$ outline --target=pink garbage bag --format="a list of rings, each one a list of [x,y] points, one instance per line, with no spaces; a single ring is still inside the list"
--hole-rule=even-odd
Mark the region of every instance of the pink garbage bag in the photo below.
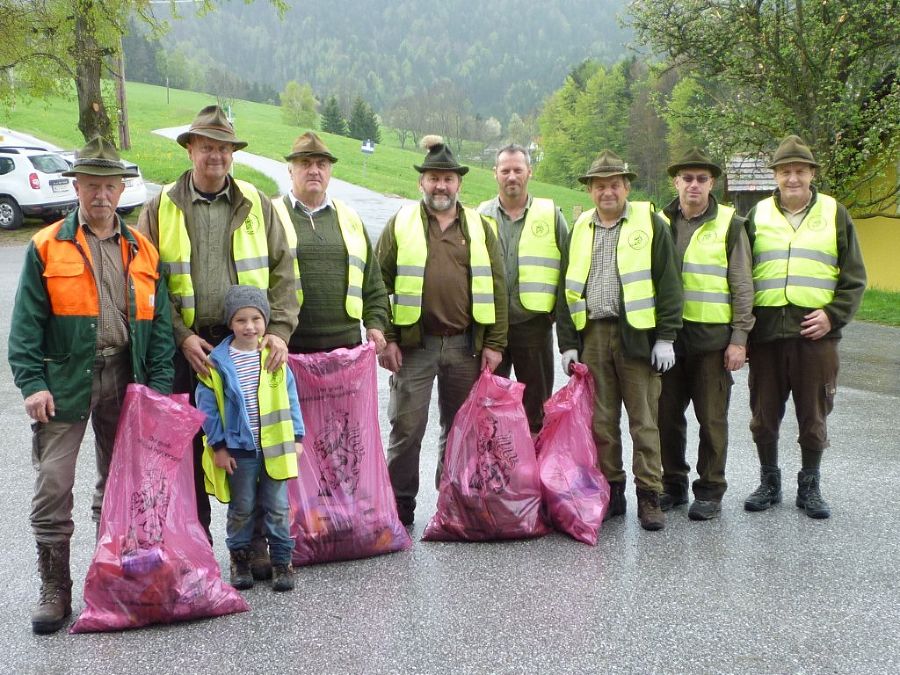
[[[544,535],[549,531],[540,516],[541,493],[534,448],[522,402],[524,385],[492,374],[485,368],[456,415],[447,440],[444,465],[440,483],[437,510],[425,530],[422,540],[443,541],[460,540],[477,541],[528,538]]]
[[[121,630],[159,623],[167,623],[247,611],[248,606],[237,591],[222,581],[214,553],[197,518],[190,444],[203,419],[203,414],[188,404],[188,395],[164,396],[145,386],[134,384],[128,386],[120,420],[102,509],[98,544],[84,584],[84,609],[70,631],[74,633]]]
[[[289,356],[289,365],[295,377],[306,432],[298,479],[288,482],[288,493],[291,510],[291,536],[296,541],[292,561],[296,566],[369,557],[410,548],[412,543],[408,533],[399,520],[385,461],[378,418],[377,377],[374,345],[370,343],[351,349],[340,348],[331,352]]]
[[[607,480],[596,467],[597,450],[592,433],[594,382],[588,368],[582,364],[574,364],[572,374],[567,384],[553,395],[544,405],[544,423],[536,442],[541,484],[547,517],[554,528],[590,545],[596,545],[600,528],[609,503],[610,489]]]

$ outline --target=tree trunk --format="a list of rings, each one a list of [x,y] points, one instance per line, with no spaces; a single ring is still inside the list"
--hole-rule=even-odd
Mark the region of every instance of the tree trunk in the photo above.
[[[78,126],[86,141],[99,135],[113,142],[111,122],[102,99],[101,81],[102,55],[94,34],[94,22],[91,14],[95,9],[93,0],[86,0],[75,3],[75,50],[76,74],[75,81],[78,99],[79,115]]]

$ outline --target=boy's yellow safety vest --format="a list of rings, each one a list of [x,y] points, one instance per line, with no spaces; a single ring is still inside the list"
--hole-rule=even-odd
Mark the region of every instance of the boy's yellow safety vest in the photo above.
[[[756,233],[753,245],[753,276],[755,293],[754,306],[784,306],[789,303],[806,308],[819,309],[830,303],[833,299],[839,275],[836,224],[837,203],[834,198],[820,193],[796,231],[778,208],[772,196],[756,204],[754,219]]]
[[[270,351],[264,348],[260,356],[261,362],[258,390],[260,425],[260,445],[263,453],[266,472],[275,481],[298,477],[298,460],[294,444],[295,435],[287,388],[287,366],[283,365],[272,374],[263,367]],[[226,471],[215,466],[214,457],[215,452],[203,436],[204,447],[202,459],[206,491],[223,503],[230,502],[230,492]],[[227,427],[225,416],[224,387],[221,376],[213,366],[208,377],[198,373],[198,379],[213,391],[223,426]]]
[[[622,223],[617,243],[616,260],[618,273],[621,285],[625,315],[628,324],[637,329],[644,330],[655,328],[655,293],[652,275],[652,243],[653,235],[652,216],[653,210],[650,202],[629,202],[631,209],[629,217]],[[565,280],[567,304],[576,329],[582,331],[587,321],[586,301],[583,294],[591,265],[594,231],[592,219],[596,209],[590,209],[579,217],[573,226],[569,247],[569,262]]]
[[[365,268],[367,261],[367,248],[363,223],[355,211],[339,200],[331,199],[337,216],[338,223],[347,252],[347,278],[348,282],[345,298],[345,310],[352,319],[362,319],[363,303],[362,295]],[[300,271],[297,259],[297,234],[285,201],[288,197],[273,200],[273,206],[282,222],[293,259],[297,298],[301,308],[303,303],[303,294]]]
[[[168,291],[180,302],[182,320],[187,327],[193,326],[195,315],[195,299],[191,276],[191,244],[185,223],[184,213],[168,196],[175,183],[171,183],[163,187],[159,209],[159,245],[160,259],[167,274]],[[251,208],[242,225],[235,230],[232,237],[232,251],[239,284],[252,286],[265,290],[269,288],[269,271],[268,244],[260,198],[256,187],[244,181],[233,179],[243,195],[251,201]]]
[[[420,203],[403,206],[395,217],[394,228],[398,248],[397,261],[397,273],[394,284],[393,307],[394,324],[402,326],[414,325],[421,316],[422,293],[424,282],[424,273],[427,256],[427,245]],[[471,208],[464,208],[470,241],[470,254],[472,310],[474,321],[485,326],[495,323],[495,315],[492,270],[486,244],[486,235],[481,215]]]

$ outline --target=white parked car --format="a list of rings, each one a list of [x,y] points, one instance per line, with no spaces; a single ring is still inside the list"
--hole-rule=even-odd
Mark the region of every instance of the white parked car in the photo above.
[[[46,223],[60,218],[77,206],[77,199],[71,179],[61,175],[70,168],[65,159],[57,153],[39,147],[19,146],[0,146],[0,229],[15,229],[21,227],[25,216],[42,218]]]
[[[124,160],[125,166],[135,171],[140,175],[137,177],[124,179],[125,188],[119,202],[117,210],[120,214],[125,215],[130,213],[135,209],[141,207],[147,199],[148,195],[147,189],[142,177],[139,167],[134,163]],[[75,151],[63,151],[58,154],[64,157],[70,166],[74,164],[75,155]]]

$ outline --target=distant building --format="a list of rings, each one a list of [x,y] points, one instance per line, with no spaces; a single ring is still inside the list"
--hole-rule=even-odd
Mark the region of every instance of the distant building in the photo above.
[[[739,215],[745,216],[754,205],[772,194],[776,186],[772,170],[768,166],[769,159],[767,155],[759,154],[739,153],[730,157],[726,163],[725,170],[725,201],[732,203]]]

